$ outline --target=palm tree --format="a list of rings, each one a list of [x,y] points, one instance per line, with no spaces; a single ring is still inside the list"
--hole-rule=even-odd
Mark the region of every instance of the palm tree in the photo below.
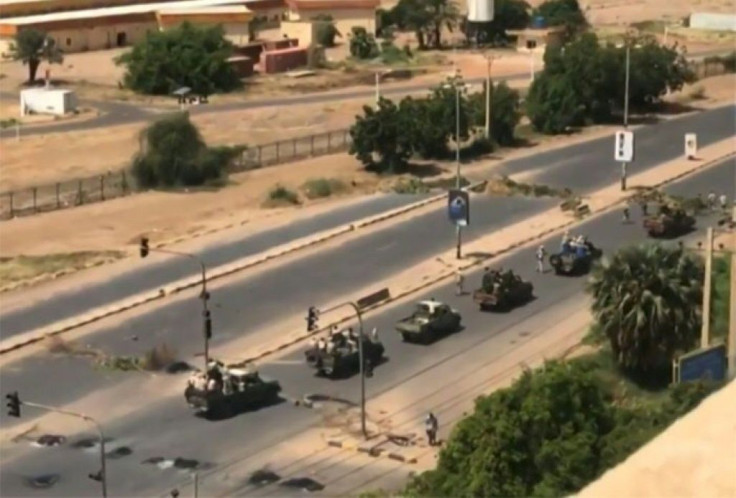
[[[617,252],[610,260],[605,258],[593,269],[587,290],[593,295],[592,311],[603,333],[609,339],[612,351],[619,365],[629,371],[641,373],[656,372],[668,367],[676,353],[690,349],[696,340],[701,321],[701,300],[704,272],[700,259],[677,248],[670,248],[659,245],[647,244],[625,248]]]
[[[56,44],[55,40],[43,32],[35,29],[24,29],[17,32],[15,39],[10,48],[14,59],[21,60],[24,65],[28,65],[29,71],[28,83],[35,83],[37,71],[41,61],[45,60],[50,63],[63,63],[63,54]]]

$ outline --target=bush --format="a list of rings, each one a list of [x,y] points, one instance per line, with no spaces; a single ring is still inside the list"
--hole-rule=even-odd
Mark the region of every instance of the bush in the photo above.
[[[292,191],[281,185],[278,185],[269,192],[268,196],[270,201],[277,202],[281,202],[294,205],[299,204],[300,202],[298,194]]]
[[[474,159],[476,158],[492,152],[494,148],[491,140],[484,137],[475,137],[469,145],[461,149],[461,157],[464,159]]]
[[[221,179],[227,175],[227,169],[230,163],[240,152],[243,148],[220,147],[208,148],[196,128],[190,121],[187,113],[179,113],[154,122],[141,133],[142,149],[133,160],[132,172],[140,187],[146,188],[182,186],[199,186],[216,179]]]
[[[185,22],[181,26],[163,31],[149,31],[145,38],[135,45],[132,50],[121,55],[115,60],[116,64],[125,66],[126,70],[123,80],[125,86],[137,92],[152,95],[169,95],[180,87],[188,87],[201,96],[208,96],[214,93],[232,91],[240,86],[240,81],[235,70],[228,61],[233,52],[233,45],[225,38],[222,26],[209,26],[201,27]]]
[[[378,45],[373,35],[367,32],[367,31],[364,27],[354,26],[352,29],[350,40],[350,55],[355,58],[363,60],[376,58],[379,54],[379,50]]]
[[[167,367],[176,361],[176,352],[165,343],[155,346],[144,354],[144,355],[140,362],[140,367],[145,370],[154,371],[158,371]]]
[[[308,199],[313,199],[329,197],[331,195],[345,190],[345,185],[341,180],[335,179],[328,179],[321,178],[317,179],[313,179],[306,181],[303,187],[305,194]]]
[[[392,192],[399,194],[415,194],[428,193],[430,190],[429,186],[417,178],[401,178],[392,185]]]

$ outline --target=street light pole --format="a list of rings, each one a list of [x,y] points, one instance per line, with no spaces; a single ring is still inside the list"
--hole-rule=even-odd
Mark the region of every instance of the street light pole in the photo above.
[[[202,288],[200,297],[202,301],[203,308],[202,312],[203,324],[204,346],[204,370],[206,373],[209,363],[209,340],[211,336],[211,330],[212,326],[211,319],[211,313],[208,307],[209,294],[207,290],[207,285],[206,266],[203,260],[194,254],[158,248],[151,248],[149,247],[147,238],[141,238],[141,257],[146,257],[149,252],[154,252],[166,254],[178,257],[182,257],[195,260],[199,265],[201,270]]]
[[[703,305],[701,331],[701,339],[700,344],[701,348],[707,348],[709,344],[710,323],[711,311],[712,279],[712,266],[714,238],[714,231],[712,227],[708,227],[706,234],[706,247],[705,270],[703,296]]]
[[[485,127],[485,138],[490,140],[491,136],[491,104],[492,106],[491,93],[492,88],[491,85],[491,69],[493,60],[493,56],[486,56],[487,62],[486,94],[486,104]]]
[[[460,163],[460,88],[456,81],[455,87],[456,93],[456,190],[461,188]],[[459,261],[462,256],[461,252],[462,238],[462,229],[460,225],[456,223],[456,257]]]
[[[623,126],[626,131],[628,128],[629,100],[630,68],[630,44],[627,39],[626,48],[625,73],[625,85],[624,108],[624,121]],[[626,191],[627,185],[627,162],[621,162],[621,191]]]
[[[99,434],[100,442],[100,461],[101,465],[100,476],[100,480],[102,488],[102,497],[107,498],[107,484],[106,461],[105,438],[104,432],[100,424],[93,418],[87,415],[75,412],[65,410],[55,407],[21,400],[19,404],[47,411],[57,413],[82,419],[94,425]]]

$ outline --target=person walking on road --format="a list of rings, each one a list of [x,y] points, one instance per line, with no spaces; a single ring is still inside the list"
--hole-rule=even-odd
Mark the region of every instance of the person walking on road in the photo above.
[[[721,194],[719,197],[719,203],[722,210],[726,210],[728,206],[728,199],[726,195],[725,194]]]
[[[628,206],[623,207],[623,211],[622,222],[625,224],[630,222],[630,212]]]
[[[425,420],[425,428],[428,440],[429,446],[436,446],[437,442],[436,438],[438,430],[438,420],[432,412],[429,412]]]
[[[544,245],[540,245],[537,250],[536,253],[537,265],[537,269],[536,271],[540,273],[544,273],[544,259],[546,255],[546,251]]]
[[[716,205],[716,194],[712,191],[710,191],[707,197],[709,207],[711,210],[715,209]]]
[[[456,273],[455,284],[456,282],[456,296],[460,296],[464,295],[464,276],[462,272],[458,270]]]

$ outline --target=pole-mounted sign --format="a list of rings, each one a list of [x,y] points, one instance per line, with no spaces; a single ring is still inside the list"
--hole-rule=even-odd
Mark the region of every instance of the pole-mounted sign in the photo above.
[[[624,162],[626,163],[633,162],[634,156],[634,136],[632,131],[618,131],[615,135],[615,148],[614,157],[617,162]]]
[[[697,150],[697,135],[694,133],[686,133],[685,136],[685,154],[687,158],[691,160],[696,158]]]
[[[450,220],[457,226],[469,226],[469,215],[470,205],[468,192],[457,189],[449,190],[448,201],[448,211]]]

